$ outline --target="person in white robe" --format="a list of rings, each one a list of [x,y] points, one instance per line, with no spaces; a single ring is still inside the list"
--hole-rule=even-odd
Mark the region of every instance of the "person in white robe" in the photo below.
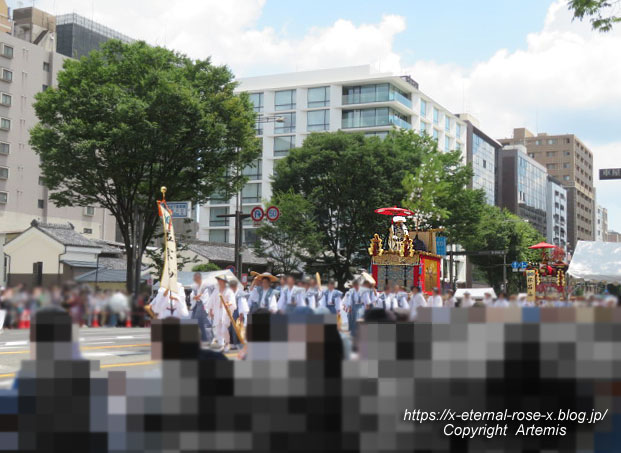
[[[202,276],[200,272],[196,272],[193,277],[193,280],[191,296],[191,305],[190,309],[192,319],[196,319],[201,333],[201,342],[213,342],[213,334],[211,321],[208,315],[208,311],[206,305],[209,299],[209,296],[215,287],[202,280]]]
[[[189,318],[189,313],[186,301],[185,289],[181,283],[177,283],[177,290],[170,290],[166,288],[159,288],[157,294],[150,305],[152,311],[156,314],[158,319],[164,319],[170,317],[185,318]]]
[[[295,306],[296,302],[296,292],[297,288],[295,285],[295,280],[293,276],[286,276],[286,285],[280,289],[280,295],[277,303],[277,307],[278,311],[285,312],[291,311]]]
[[[226,352],[230,349],[230,337],[229,333],[230,319],[220,297],[221,295],[223,300],[229,307],[231,314],[236,310],[236,302],[234,293],[228,286],[227,281],[227,277],[223,275],[216,276],[217,284],[208,301],[209,313],[213,320],[214,334],[217,344],[217,348]]]
[[[414,321],[417,317],[417,309],[420,307],[427,307],[427,302],[424,297],[419,287],[415,286],[412,289],[412,294],[410,300],[410,315],[409,317],[410,321]]]

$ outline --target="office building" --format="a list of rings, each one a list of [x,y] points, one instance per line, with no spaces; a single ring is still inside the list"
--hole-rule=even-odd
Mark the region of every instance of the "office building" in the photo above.
[[[467,126],[466,135],[466,161],[472,165],[473,173],[473,178],[471,186],[474,189],[480,189],[485,192],[487,204],[495,205],[495,201],[496,159],[497,151],[502,148],[502,145],[487,135],[480,129],[478,120],[468,114],[458,114],[458,117],[464,120]]]
[[[545,237],[547,226],[547,173],[545,167],[527,155],[526,148],[522,145],[508,145],[499,150],[497,160],[497,185],[496,202],[499,207],[504,208],[526,220]]]
[[[610,242],[621,243],[621,233],[614,231],[610,230],[612,231],[607,232],[606,237],[606,242]]]
[[[596,230],[596,241],[607,241],[608,231],[608,213],[607,209],[597,204],[596,222],[595,226]]]
[[[29,145],[29,131],[38,121],[32,105],[36,94],[56,84],[56,77],[65,57],[33,42],[47,43],[46,38],[52,32],[43,33],[42,24],[53,24],[53,17],[33,8],[16,9],[13,16],[20,19],[15,24],[16,33],[29,39],[25,40],[9,34],[0,34],[0,251],[7,238],[28,228],[33,220],[49,224],[72,224],[76,231],[92,239],[114,240],[115,230],[115,219],[101,207],[56,207],[49,199],[49,190],[43,185],[39,165],[39,157]],[[4,260],[0,260],[0,281],[6,281]]]
[[[271,197],[270,179],[273,173],[274,163],[287,155],[290,149],[301,145],[308,134],[314,132],[342,130],[383,137],[395,127],[425,132],[436,139],[441,150],[463,149],[466,143],[466,122],[450,112],[419,89],[418,85],[411,77],[375,72],[368,65],[332,69],[291,73],[241,79],[238,90],[248,92],[258,114],[268,116],[277,115],[283,122],[257,124],[257,133],[262,141],[263,151],[261,158],[243,171],[250,179],[240,194],[242,210],[247,213],[254,207]],[[234,242],[234,223],[228,219],[217,216],[234,212],[236,204],[236,197],[229,199],[216,193],[207,204],[199,207],[198,219],[200,224],[198,238],[214,242]],[[244,226],[244,243],[252,243],[256,239],[256,233],[251,221],[247,220]]]
[[[56,51],[65,56],[79,59],[93,50],[97,50],[102,44],[111,39],[116,39],[129,44],[135,40],[112,29],[81,16],[74,13],[56,16],[56,22],[57,38]]]
[[[565,249],[567,242],[567,191],[558,180],[548,175],[547,182],[547,233],[546,238],[547,242],[558,246]]]
[[[540,133],[536,136],[524,128],[516,128],[513,133],[513,138],[498,140],[502,145],[522,145],[526,147],[529,155],[546,168],[549,174],[559,180],[567,190],[568,208],[567,222],[568,238],[568,249],[573,251],[578,240],[584,240],[591,241],[595,239],[596,233],[594,225],[595,211],[595,190],[593,184],[593,155],[586,145],[573,134],[551,135]]]

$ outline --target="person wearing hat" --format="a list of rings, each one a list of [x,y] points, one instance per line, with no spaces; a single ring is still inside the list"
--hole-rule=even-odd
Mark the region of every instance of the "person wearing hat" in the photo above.
[[[328,279],[327,290],[323,291],[320,301],[320,307],[327,308],[331,313],[335,314],[341,311],[341,304],[342,292],[336,289],[336,281],[333,279]]]
[[[471,307],[474,305],[474,301],[471,297],[471,293],[467,291],[465,292],[464,292],[460,307],[467,308]]]
[[[492,293],[487,291],[484,293],[483,304],[485,306],[492,306],[493,302],[493,300]]]
[[[356,335],[358,319],[362,318],[364,310],[364,305],[362,301],[360,283],[360,279],[353,279],[352,286],[346,294],[344,302],[345,309],[347,314],[349,330],[352,336]]]
[[[412,294],[410,300],[410,315],[409,317],[410,321],[414,321],[417,316],[417,309],[420,307],[426,307],[427,303],[421,291],[420,287],[416,286],[412,286]]]
[[[229,327],[231,322],[226,310],[223,305],[223,302],[227,304],[231,313],[237,309],[236,304],[235,295],[232,290],[228,287],[228,279],[226,275],[216,275],[217,285],[209,299],[208,305],[210,314],[213,320],[214,332],[215,340],[217,344],[217,348],[226,352],[230,349],[230,344]]]
[[[151,309],[158,319],[163,319],[168,317],[187,318],[190,316],[186,302],[186,296],[184,288],[181,283],[177,282],[177,286],[176,290],[171,290],[167,288],[160,287],[156,295],[150,305]]]
[[[241,287],[238,280],[232,275],[228,278],[229,287],[234,294],[236,303],[236,308],[233,313],[233,317],[236,322],[239,318],[245,326],[247,321],[247,316],[249,312],[249,306],[247,301],[248,295]],[[233,325],[229,325],[229,335],[231,339],[231,344],[234,349],[238,348],[241,342],[236,333]]]
[[[277,307],[276,291],[271,285],[279,280],[269,272],[267,272],[260,274],[256,274],[251,286],[250,295],[248,300],[250,314],[260,308],[266,308],[273,312],[277,311]]]

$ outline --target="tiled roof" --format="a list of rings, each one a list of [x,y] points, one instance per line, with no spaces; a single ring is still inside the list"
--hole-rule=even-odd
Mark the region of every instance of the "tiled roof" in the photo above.
[[[80,283],[90,282],[94,282],[96,281],[100,283],[107,282],[118,283],[122,283],[126,282],[126,270],[124,269],[121,270],[117,269],[104,269],[100,268],[99,270],[93,270],[80,275],[75,278],[76,282],[82,282]],[[147,280],[150,274],[145,274],[141,276],[141,281]]]
[[[225,243],[217,243],[202,241],[194,241],[187,243],[188,249],[197,254],[209,260],[209,261],[234,263],[234,245]],[[242,261],[247,264],[264,265],[268,263],[266,259],[258,256],[251,250],[245,247],[242,250]]]
[[[75,230],[72,224],[55,224],[39,222],[33,219],[31,225],[54,239],[60,243],[67,246],[74,246],[85,247],[100,248],[101,246],[76,231]]]

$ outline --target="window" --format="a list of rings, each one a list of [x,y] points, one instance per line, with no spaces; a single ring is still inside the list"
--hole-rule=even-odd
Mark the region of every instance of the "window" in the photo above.
[[[421,121],[420,124],[420,133],[422,134],[426,134],[427,132],[427,124],[425,122]]]
[[[546,157],[556,157],[557,153],[556,151],[550,151],[546,152]]]
[[[459,138],[460,138],[461,134],[461,124],[457,123],[459,124],[456,124],[456,137]]]
[[[487,162],[484,158],[482,161],[482,166],[485,170],[487,167]]]
[[[433,139],[438,140],[438,131],[435,127],[433,130]]]
[[[275,94],[275,111],[288,110],[292,110],[296,108],[296,90],[284,90],[282,91],[277,91]]]
[[[571,152],[569,151],[565,151],[563,152],[564,156],[570,156],[571,154]]]
[[[528,156],[532,158],[533,158],[535,157],[535,153],[528,153]]]
[[[43,70],[47,72],[51,71],[50,70],[50,64],[47,62],[43,62]]]
[[[91,217],[95,215],[95,207],[91,206],[86,206],[84,209],[84,215],[87,216],[91,216]]]
[[[8,201],[8,192],[0,192],[0,204],[6,204]]]
[[[262,176],[262,159],[257,159],[256,161],[250,164],[243,169],[242,174],[247,177],[251,180],[260,180]]]
[[[421,99],[420,103],[421,108],[420,110],[420,114],[422,117],[426,117],[427,105],[426,101],[422,99]]]
[[[258,113],[262,112],[264,107],[264,94],[262,93],[253,93],[249,94],[249,99],[251,103],[252,103],[254,107],[254,111]]]
[[[547,169],[551,170],[556,169],[557,169],[557,164],[553,163],[552,164],[548,164],[546,165]]]
[[[410,117],[401,114],[390,108],[383,107],[383,108],[360,109],[352,110],[344,110],[342,113],[342,128],[361,128],[372,127],[389,126],[393,125],[405,129],[411,129]]]
[[[450,151],[450,138],[446,136],[445,137],[445,151],[448,152]]]
[[[307,104],[308,108],[324,107],[329,106],[330,102],[330,86],[320,87],[309,88],[307,92]]]
[[[433,110],[433,122],[434,124],[438,124],[439,122],[439,112],[435,107]]]
[[[84,234],[91,234],[93,233],[93,229],[91,228],[84,228],[83,231]]]
[[[44,209],[45,205],[45,203],[43,199],[38,199],[37,201],[37,205],[39,209]]]
[[[295,147],[295,136],[282,136],[278,137],[274,137],[274,156],[288,156],[289,150]]]
[[[229,199],[229,197],[227,194],[219,192],[214,192],[210,197],[210,203],[213,204],[223,204],[228,203]]]
[[[404,105],[409,108],[412,108],[412,102],[409,94],[388,83],[375,84],[352,86],[343,86],[343,105],[367,103],[396,101]]]
[[[49,87],[48,85],[44,84],[42,86],[42,91],[46,91]]]
[[[256,121],[255,126],[255,134],[258,136],[262,136],[263,134],[263,123],[259,121]]]
[[[555,139],[548,139],[547,142],[548,145],[553,145],[557,143],[557,140]]]
[[[10,144],[6,142],[0,142],[0,154],[8,155],[10,152]]]
[[[38,185],[40,186],[44,186],[44,178],[41,176],[39,176],[38,181]]]
[[[244,234],[243,243],[246,244],[253,244],[258,241],[257,240],[257,236],[256,229],[244,229]]]
[[[229,207],[211,207],[209,217],[209,224],[211,227],[218,226],[229,226],[229,217],[217,217],[221,215],[225,215],[229,214]]]
[[[275,134],[295,132],[296,126],[296,112],[290,113],[285,113],[278,115],[283,118],[283,122],[279,122],[275,123],[274,130]]]
[[[307,111],[307,131],[324,131],[329,129],[329,110],[319,110],[315,111]]]
[[[209,233],[209,240],[210,242],[221,243],[227,243],[228,241],[228,230],[210,230]]]
[[[261,184],[253,183],[255,184],[246,184],[242,190],[242,203],[260,203],[262,194],[261,188]]]
[[[0,167],[0,179],[8,179],[9,173],[9,168],[7,167]]]
[[[445,130],[446,132],[450,132],[451,124],[451,120],[447,115],[445,118]]]
[[[563,178],[563,180],[568,181],[570,180],[570,176],[568,175],[564,175]]]
[[[12,102],[12,96],[9,94],[5,93],[1,93],[0,100],[0,104],[1,104],[8,107],[9,106],[11,106]]]
[[[2,56],[8,58],[13,58],[14,52],[14,48],[6,44],[3,44],[2,47]]]
[[[0,129],[8,131],[11,129],[11,120],[7,118],[1,117],[0,118]]]
[[[2,67],[1,78],[2,80],[6,82],[11,82],[13,79],[13,72],[7,69],[3,68]]]

